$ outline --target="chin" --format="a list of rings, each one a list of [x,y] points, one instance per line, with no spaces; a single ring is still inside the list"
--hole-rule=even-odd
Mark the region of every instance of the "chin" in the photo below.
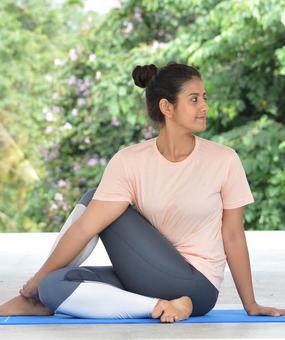
[[[196,128],[195,127],[194,132],[198,132],[206,130],[206,126],[201,126],[200,128]]]

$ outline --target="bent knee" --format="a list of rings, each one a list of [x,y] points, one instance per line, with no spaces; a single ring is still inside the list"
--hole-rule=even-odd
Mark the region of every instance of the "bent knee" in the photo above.
[[[45,276],[41,281],[38,287],[38,292],[39,298],[43,305],[44,305],[49,309],[54,312],[55,312],[58,307],[67,297],[71,295],[73,291],[77,288],[80,283],[76,282],[68,281],[64,280],[65,275],[72,267],[70,268],[63,268],[50,273]]]

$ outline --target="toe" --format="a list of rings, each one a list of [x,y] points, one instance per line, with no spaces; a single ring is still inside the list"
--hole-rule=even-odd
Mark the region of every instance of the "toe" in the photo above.
[[[157,303],[152,312],[152,318],[156,318],[160,317],[164,309],[164,304],[163,300],[159,299],[158,303]]]
[[[168,318],[168,322],[172,323],[174,321],[172,316],[169,316]]]
[[[152,318],[156,318],[160,317],[161,313],[162,313],[162,309],[158,306],[156,307],[155,307],[152,313]]]

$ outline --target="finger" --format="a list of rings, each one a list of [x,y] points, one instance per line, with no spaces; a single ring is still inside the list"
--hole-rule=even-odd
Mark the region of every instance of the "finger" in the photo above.
[[[263,312],[265,315],[276,316],[280,316],[280,314],[278,310],[274,308],[269,308],[271,307],[264,309]]]
[[[20,294],[23,296],[25,296],[25,292],[22,290],[21,289]]]
[[[170,322],[171,318],[170,316],[167,316],[166,319],[167,322]]]
[[[276,308],[271,308],[271,315],[276,316],[280,316],[281,315],[280,311]]]
[[[278,316],[279,314],[279,313],[273,310],[265,310],[261,312],[260,315],[264,315],[267,316],[265,315],[274,316]]]
[[[162,322],[166,322],[167,318],[168,315],[164,312],[161,317],[160,319]]]
[[[22,297],[27,298],[27,295],[26,297],[25,293],[22,292],[21,295]]]
[[[166,319],[167,322],[173,322],[173,315],[171,315],[167,314]]]
[[[280,315],[285,316],[285,309],[276,309],[279,311]]]

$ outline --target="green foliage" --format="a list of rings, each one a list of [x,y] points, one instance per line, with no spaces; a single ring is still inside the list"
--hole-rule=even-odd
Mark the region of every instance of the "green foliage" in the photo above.
[[[256,230],[262,229],[263,230],[284,230],[285,211],[284,207],[285,195],[285,130],[283,125],[270,119],[264,114],[258,121],[251,121],[245,126],[238,127],[213,138],[216,142],[228,145],[237,151],[243,163],[254,198],[255,202],[246,208],[245,220],[247,229]]]
[[[205,1],[143,0],[139,2],[132,0],[124,0],[120,8],[113,9],[104,17],[89,14],[83,15],[76,27],[72,44],[56,44],[52,60],[58,58],[57,66],[48,69],[53,80],[46,89],[37,88],[37,92],[32,92],[32,98],[37,98],[39,107],[29,111],[29,116],[44,110],[47,120],[37,118],[39,136],[32,136],[29,142],[37,146],[37,156],[41,165],[40,181],[28,192],[26,208],[21,214],[28,220],[38,224],[37,230],[51,231],[59,229],[82,194],[89,189],[98,185],[107,162],[118,149],[154,136],[159,133],[149,120],[145,112],[144,91],[133,85],[131,74],[135,66],[153,63],[161,67],[171,60],[197,66],[201,72],[207,89],[210,109],[208,115],[207,130],[200,135],[233,147],[241,156],[256,203],[245,208],[245,229],[285,229],[284,220],[284,122],[285,56],[284,15],[285,1],[260,0],[256,1]],[[54,41],[63,41],[69,34],[64,29],[58,38],[58,29],[53,36]],[[35,230],[35,223],[21,223],[21,231]],[[41,24],[35,23],[33,32],[43,31]],[[35,54],[39,53],[41,44],[36,41]],[[18,77],[12,73],[8,79],[15,82]],[[51,63],[48,50],[46,54],[47,66]],[[17,34],[24,40],[21,27]],[[12,103],[19,103],[19,98],[13,97]]]
[[[44,165],[39,155],[38,146],[45,143],[45,135],[43,129],[45,118],[42,111],[52,94],[50,87],[52,80],[51,73],[55,70],[54,60],[63,57],[74,42],[74,35],[76,31],[73,27],[80,24],[82,15],[72,13],[72,8],[64,5],[64,10],[52,7],[49,1],[43,0],[38,1],[34,0],[18,1],[2,0],[0,6],[0,106],[0,122],[4,125],[0,127],[0,150],[1,154],[0,169],[0,189],[1,193],[0,210],[0,230],[9,230],[14,231],[24,225],[32,226],[35,221],[23,222],[24,216],[23,209],[27,202],[27,194],[31,189],[31,181],[37,181],[44,173]],[[73,26],[70,26],[70,17],[73,21]]]

